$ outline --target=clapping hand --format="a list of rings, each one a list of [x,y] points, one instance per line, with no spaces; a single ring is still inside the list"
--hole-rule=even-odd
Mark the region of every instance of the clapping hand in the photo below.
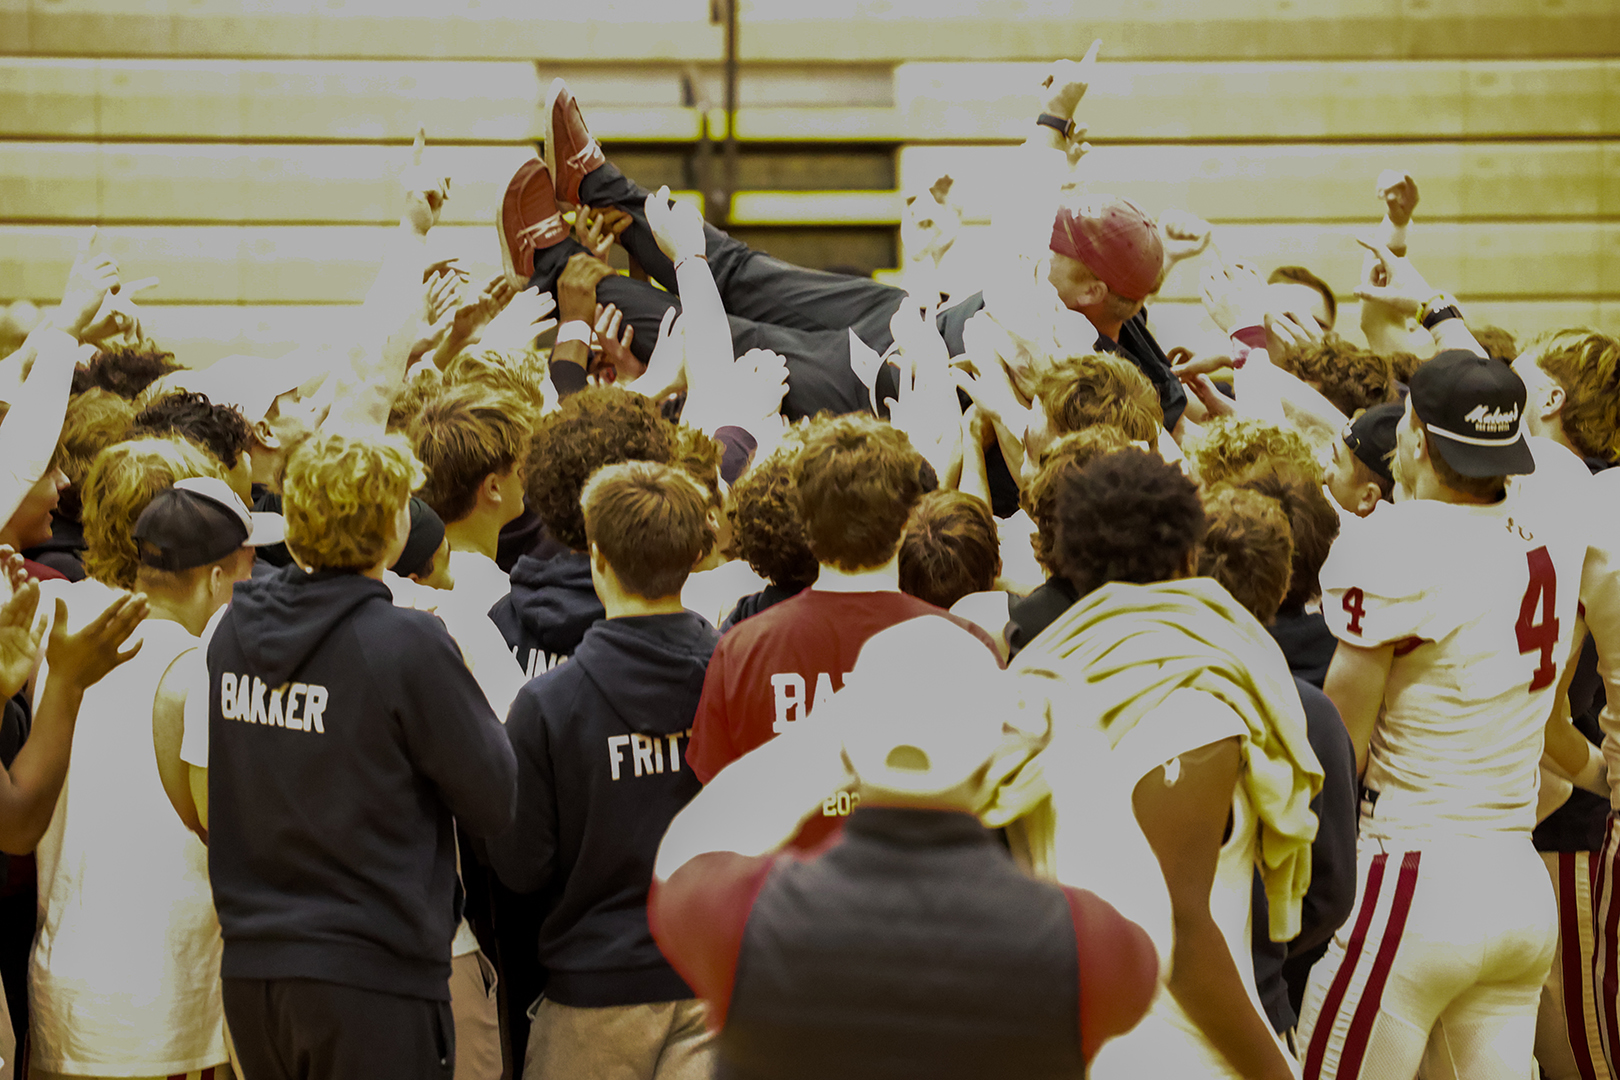
[[[21,690],[34,669],[45,630],[45,619],[35,622],[40,594],[38,584],[30,579],[23,565],[22,557],[8,547],[0,547],[0,555],[5,561],[4,571],[11,588],[11,597],[0,609],[0,696],[11,697]]]
[[[1208,315],[1224,333],[1230,334],[1233,330],[1260,324],[1265,304],[1265,282],[1253,268],[1242,264],[1219,266],[1206,273],[1202,282],[1201,297]]]
[[[142,642],[123,652],[120,648],[150,612],[145,595],[125,593],[76,633],[68,633],[66,603],[58,597],[46,652],[52,678],[63,678],[73,688],[81,692],[96,683],[115,668],[133,658],[140,650]]]

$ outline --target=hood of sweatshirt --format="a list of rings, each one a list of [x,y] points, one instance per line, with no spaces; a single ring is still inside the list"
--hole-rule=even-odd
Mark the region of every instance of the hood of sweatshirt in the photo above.
[[[688,611],[674,614],[605,619],[591,629],[571,661],[604,702],[631,732],[647,735],[666,735],[688,729],[703,687],[708,663],[719,634],[701,615]]]
[[[239,647],[252,666],[272,686],[288,681],[323,644],[331,630],[360,606],[376,600],[392,605],[392,595],[384,583],[351,571],[323,571],[309,575],[297,566],[288,566],[268,576],[236,584],[231,601],[230,624],[234,625]]]
[[[571,552],[543,561],[526,555],[519,558],[511,573],[511,592],[488,612],[511,647],[537,648],[547,653],[566,656],[573,653],[592,624],[605,617],[605,610],[594,592],[588,554]]]

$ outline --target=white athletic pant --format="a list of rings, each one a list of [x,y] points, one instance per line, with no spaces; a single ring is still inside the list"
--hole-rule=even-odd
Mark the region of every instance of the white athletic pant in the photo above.
[[[1559,909],[1559,930],[1557,951],[1542,992],[1535,1044],[1535,1058],[1548,1080],[1612,1080],[1602,1050],[1594,967],[1595,951],[1594,887],[1600,862],[1599,853],[1577,852],[1545,853],[1541,856],[1555,890]]]
[[[1612,812],[1607,823],[1603,850],[1600,854],[1592,891],[1593,919],[1595,934],[1593,973],[1598,1027],[1601,1035],[1604,1058],[1611,1075],[1620,1070],[1620,1002],[1616,1002],[1620,995],[1620,818]]]
[[[1358,851],[1360,877],[1356,908],[1312,973],[1303,1004],[1297,1039],[1305,1080],[1410,1080],[1420,1072],[1424,1080],[1525,1080],[1530,1077],[1538,1001],[1557,946],[1557,911],[1551,883],[1527,835],[1486,840],[1456,839],[1419,847],[1363,835]]]

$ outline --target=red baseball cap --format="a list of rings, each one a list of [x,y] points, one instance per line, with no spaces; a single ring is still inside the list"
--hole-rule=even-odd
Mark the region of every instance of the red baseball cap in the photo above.
[[[1129,200],[1113,196],[1093,195],[1059,208],[1053,226],[1050,250],[1081,262],[1115,293],[1129,300],[1143,300],[1158,288],[1164,269],[1163,243],[1153,219]]]

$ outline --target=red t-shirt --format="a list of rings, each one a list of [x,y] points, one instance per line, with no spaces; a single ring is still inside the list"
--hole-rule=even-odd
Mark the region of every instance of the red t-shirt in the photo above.
[[[866,640],[886,628],[925,614],[948,618],[979,638],[1000,659],[994,643],[980,627],[912,596],[895,591],[844,593],[811,588],[738,624],[722,638],[709,664],[687,751],[687,762],[701,781],[707,784],[723,767],[773,738],[787,725],[805,717],[840,688]],[[826,838],[849,811],[848,801],[833,797],[825,807],[824,827],[814,818],[801,831],[799,846],[809,847]]]

